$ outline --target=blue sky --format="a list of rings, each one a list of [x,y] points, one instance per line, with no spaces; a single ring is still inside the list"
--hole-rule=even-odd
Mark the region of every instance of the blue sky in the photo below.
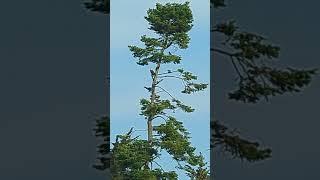
[[[151,66],[139,66],[129,50],[127,45],[137,45],[143,48],[140,38],[143,35],[149,35],[154,36],[153,32],[148,29],[148,24],[144,17],[148,8],[154,8],[156,3],[177,2],[181,3],[185,2],[184,0],[166,1],[168,0],[146,1],[116,0],[118,1],[111,1],[111,6],[110,31],[111,35],[110,50],[110,81],[111,85],[110,94],[111,140],[115,141],[115,135],[126,133],[132,126],[136,129],[146,129],[146,123],[143,117],[139,115],[140,111],[139,99],[143,98],[147,98],[149,95],[143,87],[151,84],[149,69],[155,67]],[[210,77],[210,36],[209,31],[210,19],[209,2],[205,1],[194,1],[189,3],[193,12],[194,20],[194,25],[189,34],[191,39],[188,49],[182,50],[178,50],[176,53],[182,56],[183,60],[180,65],[174,65],[164,66],[162,70],[164,71],[168,69],[179,68],[183,67],[184,69],[192,72],[197,75],[199,80],[203,82],[209,83]],[[172,92],[186,104],[192,105],[196,110],[192,114],[178,113],[174,114],[178,119],[183,121],[186,128],[191,132],[192,140],[192,144],[205,155],[206,159],[209,161],[209,155],[210,131],[209,127],[210,117],[210,107],[209,98],[210,92],[209,88],[205,91],[190,95],[180,95],[179,91],[183,88],[180,83],[173,79],[166,84],[166,89]],[[139,131],[134,134],[145,137],[146,131]],[[171,161],[166,158],[158,163],[165,161]],[[187,178],[184,175],[179,178]],[[169,162],[165,164],[174,164]],[[163,166],[169,168],[171,167]]]

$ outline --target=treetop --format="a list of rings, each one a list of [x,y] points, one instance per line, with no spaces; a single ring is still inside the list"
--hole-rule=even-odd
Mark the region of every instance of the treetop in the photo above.
[[[174,3],[168,3],[164,4],[157,3],[155,9],[149,9],[145,18],[149,23],[150,25],[149,29],[154,31],[161,36],[169,38],[173,43],[177,44],[181,48],[187,48],[187,44],[189,43],[189,38],[187,32],[191,30],[192,26],[193,18],[192,12],[189,6],[189,2],[186,2],[182,4]]]

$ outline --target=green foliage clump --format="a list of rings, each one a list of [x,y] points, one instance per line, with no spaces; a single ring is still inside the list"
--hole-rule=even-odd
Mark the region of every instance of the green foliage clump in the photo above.
[[[182,49],[187,48],[190,40],[189,35],[188,37],[187,32],[191,30],[192,27],[193,17],[191,9],[189,7],[189,2],[182,4],[176,3],[172,3],[163,5],[158,3],[155,9],[149,9],[145,18],[149,23],[150,25],[149,29],[153,31],[163,37],[167,37],[170,42],[178,45]]]
[[[112,150],[112,157],[111,161],[112,165],[111,167],[112,175],[112,179],[122,178],[125,179],[132,179],[136,180],[143,179],[142,177],[149,179],[155,179],[156,172],[151,170],[147,167],[147,163],[153,160],[157,155],[157,151],[151,146],[147,140],[140,140],[136,138],[131,138],[131,133],[124,135],[118,135],[115,143],[113,143],[114,146]]]

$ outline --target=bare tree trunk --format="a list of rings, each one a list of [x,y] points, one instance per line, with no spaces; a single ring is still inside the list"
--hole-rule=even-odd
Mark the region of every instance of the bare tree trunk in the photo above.
[[[156,96],[156,92],[155,91],[157,83],[158,76],[160,67],[160,63],[157,63],[157,65],[155,69],[155,71],[152,71],[151,69],[151,74],[153,81],[152,79],[151,94],[151,101],[150,106],[153,106]],[[152,143],[153,131],[152,121],[154,117],[153,116],[149,116],[148,119],[147,123],[148,127],[148,140],[151,144]]]

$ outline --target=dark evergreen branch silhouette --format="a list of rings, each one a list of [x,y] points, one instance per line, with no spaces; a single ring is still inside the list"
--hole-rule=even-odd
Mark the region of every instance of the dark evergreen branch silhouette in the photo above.
[[[246,139],[242,138],[238,132],[233,129],[234,130],[228,130],[230,129],[226,126],[217,121],[214,121],[211,125],[211,129],[213,130],[212,141],[213,139],[211,147],[214,148],[221,147],[222,151],[230,153],[234,158],[239,158],[242,160],[246,160],[250,162],[261,160],[271,157],[271,149],[269,148],[260,148],[260,144],[257,142],[253,142],[249,141]]]
[[[218,23],[210,31],[216,36],[225,37],[221,43],[215,42],[211,50],[216,55],[224,56],[230,59],[231,64],[234,69],[237,76],[238,85],[236,90],[229,92],[229,99],[239,101],[246,103],[256,103],[262,99],[269,101],[270,97],[287,93],[299,92],[311,82],[312,78],[316,73],[318,69],[308,69],[308,70],[292,68],[279,69],[274,66],[275,59],[279,58],[280,48],[268,42],[265,37],[252,33],[240,31],[234,20]],[[218,121],[213,121],[211,124],[212,135],[211,140],[211,147],[215,149],[219,147],[224,151],[229,152],[234,157],[250,161],[257,161],[266,159],[271,157],[271,149],[262,147],[258,142],[251,142],[241,137],[239,133],[235,133]],[[210,0],[211,4],[213,8],[220,9],[226,6],[225,0]]]
[[[99,144],[97,146],[97,152],[98,156],[97,159],[97,163],[93,165],[93,167],[99,170],[105,170],[109,168],[110,168],[110,118],[107,116],[103,116],[101,117],[96,119],[96,125],[94,129],[95,136],[96,136],[98,140],[100,140]]]
[[[89,1],[84,3],[85,7],[91,11],[105,14],[109,14],[110,12],[110,0],[91,0]]]
[[[317,69],[301,70],[294,68],[289,68],[283,69],[275,68],[272,64],[279,55],[280,48],[267,42],[265,37],[251,33],[245,32],[240,32],[235,24],[235,21],[226,22],[217,24],[212,30],[214,32],[225,36],[225,41],[221,42],[220,46],[226,46],[223,50],[216,47],[210,49],[215,53],[229,57],[238,76],[238,89],[229,93],[229,98],[234,100],[241,101],[245,103],[257,103],[261,98],[265,98],[268,102],[269,97],[272,96],[281,95],[286,93],[299,92],[311,82],[312,76],[316,74]],[[233,49],[228,51],[224,49]]]

